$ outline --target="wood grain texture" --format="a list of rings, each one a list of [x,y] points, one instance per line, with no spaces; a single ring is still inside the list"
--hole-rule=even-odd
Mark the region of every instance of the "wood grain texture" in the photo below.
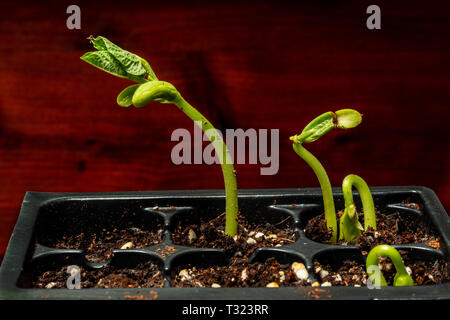
[[[177,166],[171,163],[170,152],[175,143],[169,140],[174,128],[192,128],[190,121],[173,106],[156,104],[141,109],[117,107],[115,96],[129,83],[96,70],[78,58],[91,47],[85,37],[92,34],[105,36],[127,49],[147,58],[160,79],[172,82],[189,102],[196,106],[219,128],[280,128],[280,169],[276,176],[260,176],[258,165],[237,165],[239,188],[317,187],[318,183],[310,169],[292,152],[288,137],[299,132],[307,122],[320,113],[344,107],[354,107],[364,114],[362,126],[350,131],[333,133],[308,147],[323,163],[329,173],[332,184],[338,187],[346,174],[355,173],[365,178],[370,185],[425,185],[435,190],[448,211],[450,207],[449,159],[450,73],[450,4],[445,1],[377,1],[382,10],[382,30],[370,31],[365,26],[367,1],[244,2],[220,1],[139,1],[115,3],[108,1],[78,1],[82,14],[82,30],[67,30],[66,23],[68,1],[28,2],[19,0],[2,5],[4,14],[0,21],[0,197],[0,256],[4,251],[16,220],[25,190],[69,192],[223,188],[223,181],[219,167],[203,165]]]

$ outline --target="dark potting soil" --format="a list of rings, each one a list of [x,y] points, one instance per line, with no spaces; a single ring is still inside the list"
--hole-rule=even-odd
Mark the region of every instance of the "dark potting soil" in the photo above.
[[[171,286],[176,287],[240,287],[266,287],[297,286],[310,285],[307,280],[299,280],[292,268],[292,264],[281,264],[273,258],[269,258],[263,263],[249,263],[246,258],[233,258],[229,266],[217,266],[205,268],[197,268],[195,267],[183,269],[178,269],[171,282]]]
[[[110,230],[104,229],[96,233],[91,233],[67,234],[57,239],[49,238],[39,242],[47,246],[60,249],[80,249],[85,251],[86,259],[95,262],[102,262],[107,260],[111,257],[113,249],[122,249],[141,248],[157,244],[162,241],[162,228],[157,231],[142,230],[134,227],[123,229],[116,229]]]
[[[314,261],[314,272],[320,281],[322,286],[366,286],[368,277],[365,270],[365,266],[354,261],[346,260],[339,266],[327,264],[322,265],[318,261]],[[449,265],[446,261],[442,260],[426,261],[428,262],[414,260],[409,257],[407,252],[400,250],[405,265],[410,272],[416,286],[441,284],[450,281]],[[379,258],[379,264],[388,285],[392,287],[394,277],[396,273],[395,268],[389,258]]]
[[[399,250],[400,254],[401,254],[405,264],[405,266],[411,270],[411,275],[416,285],[431,285],[444,283],[450,281],[450,273],[449,264],[445,260],[421,261],[414,260],[409,256],[407,251]],[[382,270],[388,284],[388,285],[392,285],[395,274],[395,268],[389,258],[379,258],[381,267],[379,268]]]
[[[203,221],[199,224],[193,224],[185,227],[180,224],[175,228],[172,237],[173,244],[199,248],[216,248],[225,250],[229,254],[234,255],[237,257],[249,257],[257,248],[264,247],[277,247],[293,243],[297,240],[298,236],[293,228],[289,227],[287,223],[293,217],[289,217],[275,224],[265,223],[257,223],[249,222],[242,214],[238,218],[238,234],[233,238],[225,234],[225,215],[224,213],[209,221]]]
[[[270,258],[264,262],[249,262],[249,257],[257,248],[282,246],[295,242],[299,236],[293,228],[289,217],[277,223],[250,222],[243,216],[238,216],[238,235],[233,239],[224,233],[225,215],[223,214],[212,220],[186,226],[178,225],[173,232],[172,239],[175,244],[201,248],[219,248],[228,253],[231,263],[226,266],[197,267],[191,266],[185,269],[179,268],[173,275],[171,282],[172,287],[221,287],[314,286],[364,286],[368,283],[365,266],[353,261],[345,261],[339,266],[314,262],[314,269],[318,282],[304,276],[300,278],[293,264],[281,264],[274,258]],[[119,249],[130,243],[135,248],[153,245],[162,242],[162,229],[157,231],[147,231],[135,228],[104,230],[100,233],[67,235],[60,239],[48,239],[42,244],[57,248],[85,250],[88,259],[95,262],[107,260],[111,255],[113,249]],[[360,246],[365,256],[370,248],[383,243],[394,244],[425,242],[434,247],[439,247],[439,242],[429,224],[421,219],[414,221],[404,219],[397,213],[387,215],[377,212],[377,231],[369,230],[363,233],[356,244]],[[94,270],[81,268],[81,288],[138,288],[163,286],[163,277],[158,267],[150,262],[131,268],[117,268],[109,266]],[[416,285],[436,284],[450,281],[448,263],[444,261],[423,262],[410,260],[406,252],[401,252],[406,264],[411,270]],[[42,269],[33,271],[31,283],[32,288],[65,288],[68,276],[67,266],[55,271]],[[326,224],[323,214],[310,220],[304,231],[307,236],[314,241],[327,242],[331,236],[331,232],[326,230]],[[391,286],[396,269],[390,266],[390,259],[383,259],[381,263],[387,281]],[[340,245],[348,244],[341,240]],[[305,266],[298,261],[297,265]]]
[[[131,268],[117,268],[113,266],[106,266],[99,269],[91,270],[87,270],[81,267],[80,274],[81,283],[80,281],[81,288],[138,288],[163,287],[163,277],[158,267],[150,261]],[[58,270],[53,271],[33,270],[31,285],[32,288],[44,288],[48,289],[57,288],[68,288],[66,283],[70,275],[68,272],[68,265]]]
[[[424,243],[437,249],[439,248],[439,239],[433,229],[429,221],[422,217],[415,219],[405,219],[399,213],[385,214],[377,210],[376,215],[377,229],[375,232],[370,226],[367,231],[363,231],[360,237],[352,245],[360,246],[363,251],[368,251],[372,248],[380,244],[401,244]],[[332,234],[331,229],[327,229],[324,213],[309,220],[304,230],[306,236],[311,240],[323,243],[329,243]],[[343,240],[339,240],[337,244],[344,245],[350,244]],[[343,209],[337,213],[339,219],[343,213]],[[360,212],[359,217],[360,221],[363,221],[363,214]]]
[[[314,272],[320,281],[322,286],[365,286],[367,282],[367,274],[363,265],[359,264],[355,261],[345,260],[340,266],[336,267],[328,264],[322,265],[318,262],[314,260]]]

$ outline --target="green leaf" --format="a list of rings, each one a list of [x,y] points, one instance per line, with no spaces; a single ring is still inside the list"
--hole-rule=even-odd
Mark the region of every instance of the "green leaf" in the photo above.
[[[120,62],[127,73],[137,76],[145,76],[147,72],[141,62],[142,58],[134,54],[122,49],[116,45],[105,38],[102,38],[106,50],[110,53]]]
[[[126,78],[127,74],[120,64],[109,52],[103,51],[97,51],[93,52],[89,52],[84,54],[81,59],[102,70],[109,73],[119,77]]]
[[[118,105],[125,107],[130,107],[128,106],[132,105],[132,98],[135,92],[141,84],[136,84],[126,88],[118,95],[117,100]]]
[[[123,49],[118,46],[107,39],[100,36],[94,39],[91,39],[93,45],[97,50],[107,52],[111,54],[118,62],[121,66],[123,70],[125,70],[127,74],[137,77],[142,78],[148,74],[150,80],[157,79],[147,62],[143,59],[137,55]]]

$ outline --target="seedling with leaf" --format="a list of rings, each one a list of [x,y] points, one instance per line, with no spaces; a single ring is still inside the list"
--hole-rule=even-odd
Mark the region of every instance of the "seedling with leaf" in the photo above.
[[[289,138],[293,141],[293,149],[312,169],[318,178],[322,191],[326,223],[328,229],[332,229],[332,236],[330,240],[332,243],[336,243],[338,236],[338,228],[335,208],[331,185],[327,174],[324,168],[317,158],[304,148],[303,143],[309,143],[315,141],[336,127],[343,130],[353,128],[360,124],[362,120],[361,114],[355,110],[351,109],[343,109],[335,112],[326,112],[316,118],[307,125],[299,135],[295,135]],[[343,184],[343,192],[345,200],[345,208],[344,213],[340,220],[339,239],[344,239],[347,241],[355,241],[360,234],[362,230],[367,230],[370,225],[376,231],[375,211],[372,197],[369,188],[362,178],[352,174],[345,177]],[[364,213],[364,229],[359,222],[356,207],[353,201],[352,189],[355,186],[361,197]]]
[[[395,286],[413,286],[414,282],[412,278],[408,273],[401,257],[398,251],[394,248],[388,245],[378,245],[372,249],[369,253],[367,257],[366,264],[366,270],[368,274],[369,278],[374,286],[378,287],[383,286],[387,286],[387,283],[380,269],[378,257],[386,257],[390,258],[395,267],[396,271],[393,284]]]
[[[104,71],[109,73],[115,76],[128,79],[138,83],[125,88],[117,97],[117,102],[120,106],[127,107],[133,105],[136,107],[142,107],[153,101],[163,103],[169,103],[174,104],[199,126],[210,140],[220,161],[224,179],[226,198],[226,220],[225,233],[233,237],[237,232],[237,221],[238,209],[237,186],[235,172],[230,155],[221,135],[205,117],[185,100],[173,85],[168,82],[158,80],[155,74],[147,61],[140,57],[119,47],[104,37],[99,36],[95,38],[91,36],[89,39],[97,51],[88,52],[81,57],[81,59]]]

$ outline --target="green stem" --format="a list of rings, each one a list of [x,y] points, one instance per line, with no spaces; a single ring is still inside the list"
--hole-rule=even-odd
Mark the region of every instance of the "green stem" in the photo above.
[[[303,147],[301,143],[295,143],[294,141],[293,146],[294,151],[310,166],[316,175],[319,181],[322,190],[324,207],[325,214],[325,218],[327,223],[327,228],[332,228],[332,234],[331,243],[336,243],[337,239],[337,222],[334,202],[331,185],[328,177],[325,170],[321,164],[316,157]]]
[[[180,96],[173,103],[191,119],[197,124],[199,120],[202,124],[201,128],[206,135],[207,135],[215,149],[217,155],[220,161],[224,179],[226,198],[226,220],[225,233],[233,237],[236,235],[237,231],[238,202],[237,193],[237,184],[235,171],[230,154],[225,144],[221,135],[205,117]]]
[[[370,225],[376,231],[376,220],[374,204],[372,196],[369,188],[366,182],[360,177],[354,174],[350,174],[345,177],[343,181],[342,188],[345,201],[345,207],[348,208],[352,205],[354,206],[353,196],[352,191],[352,187],[355,187],[359,193],[363,207],[364,217],[364,229],[366,232]]]
[[[237,186],[235,172],[230,155],[224,142],[221,135],[203,115],[183,99],[175,87],[170,83],[163,81],[159,81],[148,62],[144,59],[128,51],[122,49],[104,37],[89,37],[89,39],[97,50],[92,52],[85,53],[81,58],[83,60],[106,72],[122,78],[127,78],[141,84],[129,86],[122,91],[117,98],[117,102],[120,106],[127,107],[133,104],[136,107],[142,107],[152,101],[163,103],[173,103],[189,117],[195,124],[200,126],[203,132],[207,135],[214,147],[221,164],[224,178],[226,194],[226,222],[225,233],[231,236],[235,236],[237,232],[237,221],[238,209]]]
[[[366,265],[367,272],[372,282],[375,286],[387,286],[386,280],[380,270],[378,264],[378,257],[389,257],[393,263],[396,270],[396,274],[394,278],[394,286],[414,286],[414,281],[408,273],[401,257],[398,251],[394,248],[388,245],[378,245],[371,250],[367,256]]]

